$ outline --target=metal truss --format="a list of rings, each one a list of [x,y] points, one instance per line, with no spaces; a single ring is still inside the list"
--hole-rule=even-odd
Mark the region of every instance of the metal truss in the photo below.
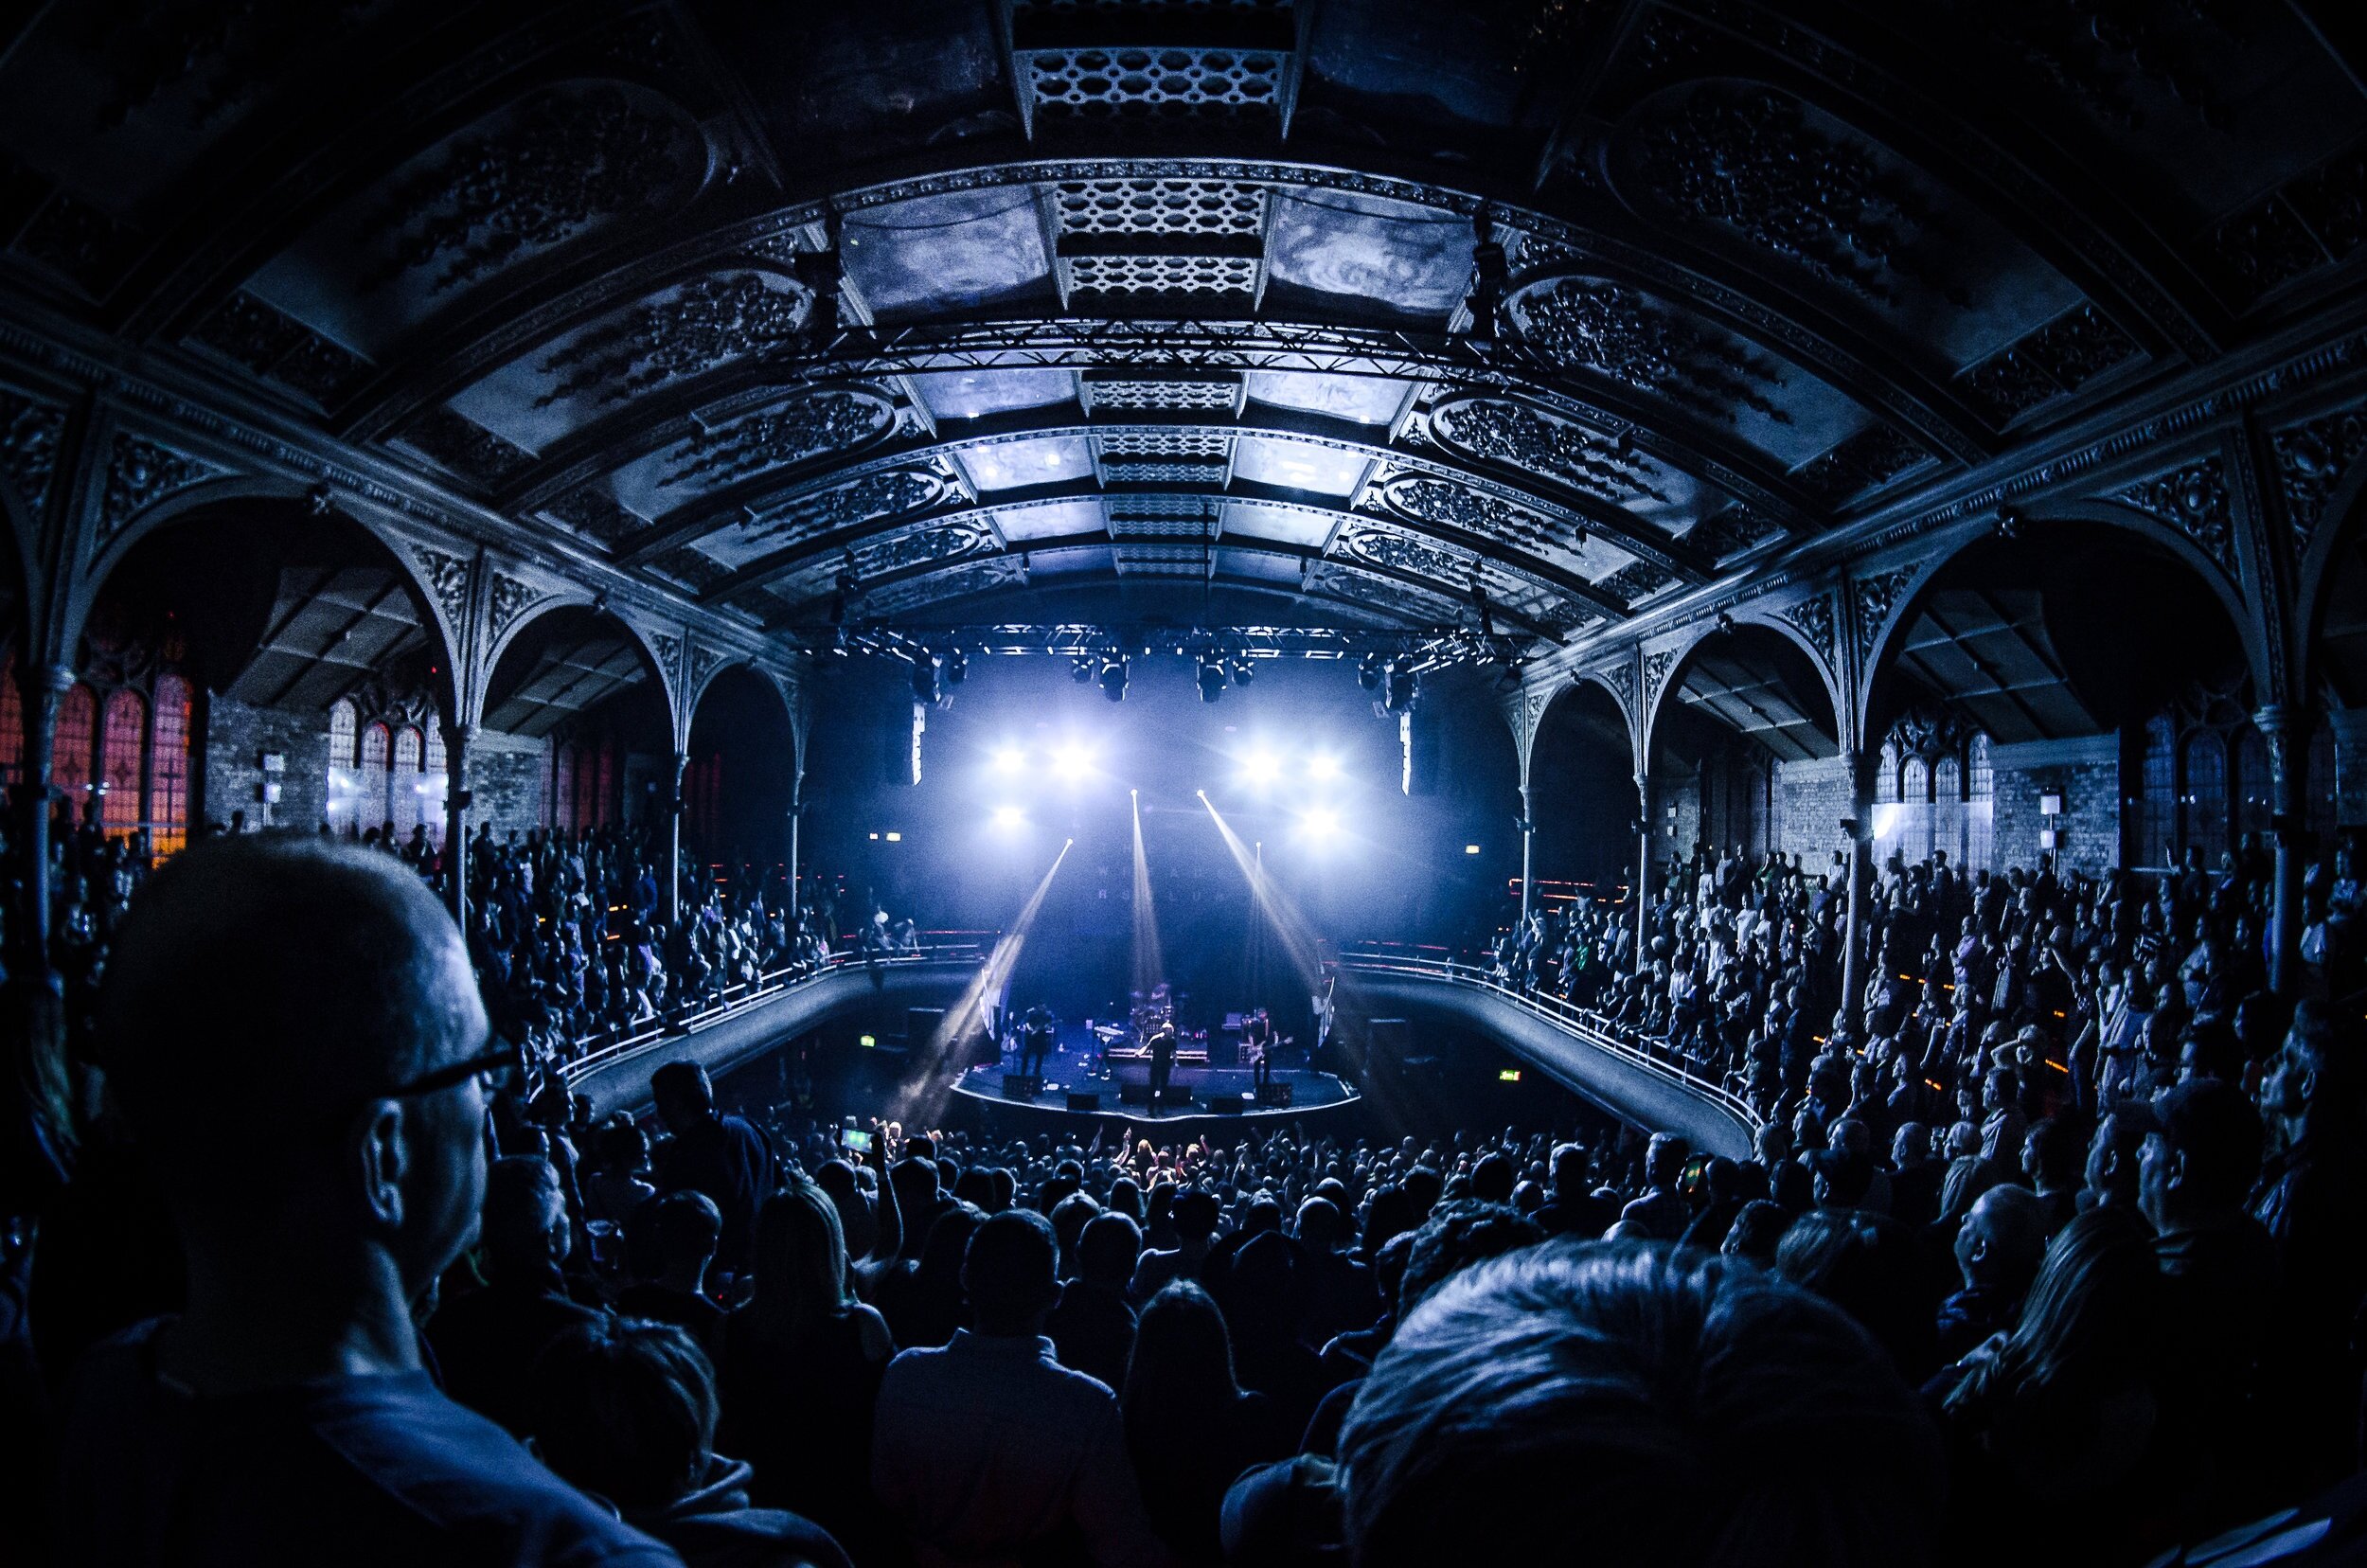
[[[786,631],[814,656],[881,655],[917,664],[949,655],[1029,656],[1099,660],[1168,654],[1192,658],[1349,660],[1375,656],[1425,671],[1463,665],[1521,666],[1535,639],[1451,626],[1402,630],[1241,626],[1179,628],[1166,625],[1075,623],[929,627],[850,624],[833,628]]]

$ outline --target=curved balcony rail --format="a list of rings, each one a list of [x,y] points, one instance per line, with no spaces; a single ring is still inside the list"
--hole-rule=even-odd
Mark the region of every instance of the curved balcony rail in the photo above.
[[[974,940],[933,943],[912,950],[869,954],[856,950],[835,953],[823,963],[785,966],[701,1000],[693,1010],[649,1022],[631,1030],[592,1037],[589,1048],[563,1064],[560,1070],[570,1085],[673,1040],[692,1035],[720,1022],[744,1015],[751,1006],[815,987],[835,976],[855,972],[886,972],[933,964],[982,962],[990,944]]]
[[[1337,964],[1346,973],[1439,982],[1501,1002],[1592,1049],[1645,1072],[1714,1108],[1739,1128],[1746,1150],[1765,1120],[1748,1101],[1699,1070],[1699,1065],[1668,1044],[1643,1037],[1626,1037],[1601,1015],[1549,995],[1536,995],[1504,984],[1491,968],[1428,952],[1386,944],[1369,944],[1342,950]]]

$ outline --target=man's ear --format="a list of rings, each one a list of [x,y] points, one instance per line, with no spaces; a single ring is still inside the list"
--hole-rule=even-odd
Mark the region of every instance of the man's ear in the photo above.
[[[408,1131],[402,1103],[392,1099],[375,1102],[365,1114],[359,1153],[364,1203],[374,1220],[387,1229],[400,1228],[405,1216],[402,1184],[409,1170]]]

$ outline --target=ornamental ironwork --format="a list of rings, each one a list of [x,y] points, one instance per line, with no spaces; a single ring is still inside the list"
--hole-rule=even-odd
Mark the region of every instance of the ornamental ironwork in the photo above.
[[[889,432],[894,414],[886,400],[867,392],[826,388],[781,406],[752,414],[693,436],[669,450],[661,487],[687,484],[720,485],[774,468],[856,448]]]
[[[1553,479],[1613,504],[1646,499],[1665,504],[1670,497],[1653,484],[1651,464],[1629,448],[1529,406],[1503,400],[1461,398],[1435,404],[1430,415],[1431,433],[1441,444],[1467,456],[1508,464]]]
[[[1782,424],[1790,417],[1768,398],[1765,391],[1784,383],[1770,362],[1720,333],[1694,326],[1633,290],[1595,279],[1563,278],[1531,286],[1515,295],[1514,306],[1525,343],[1558,366],[1592,369],[1623,383],[1731,421],[1745,407]]]

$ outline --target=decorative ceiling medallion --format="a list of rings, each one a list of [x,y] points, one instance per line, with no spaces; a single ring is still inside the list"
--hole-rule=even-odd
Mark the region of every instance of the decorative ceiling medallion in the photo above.
[[[934,505],[946,492],[946,482],[941,474],[925,469],[905,469],[872,474],[847,484],[801,498],[750,530],[751,540],[786,539],[800,540],[877,519],[899,516]]]
[[[1537,549],[1568,545],[1568,540],[1556,540],[1557,532],[1566,532],[1546,516],[1466,486],[1422,474],[1405,473],[1390,479],[1380,488],[1388,508],[1411,521],[1450,527]]]
[[[693,436],[669,450],[661,487],[692,484],[716,486],[827,454],[845,453],[887,436],[893,427],[894,412],[888,398],[866,389],[833,388],[817,391],[781,406],[747,415]]]
[[[1931,217],[1898,176],[1885,169],[1868,148],[1813,128],[1797,100],[1766,89],[1706,83],[1691,91],[1675,110],[1638,129],[1638,184],[1657,202],[1684,222],[1720,226],[1759,250],[1774,253],[1869,299],[1895,302],[1894,276],[1921,278],[1912,247],[1931,227]]]
[[[1467,456],[1527,470],[1616,505],[1643,499],[1666,504],[1671,498],[1654,485],[1651,463],[1632,451],[1573,423],[1527,405],[1497,399],[1460,397],[1440,401],[1430,412],[1431,434],[1442,446]]]
[[[1690,321],[1632,289],[1599,279],[1563,276],[1520,289],[1507,303],[1524,343],[1560,368],[1583,368],[1729,422],[1747,408],[1781,424],[1790,418],[1766,393],[1784,384],[1774,364],[1726,334]]]

